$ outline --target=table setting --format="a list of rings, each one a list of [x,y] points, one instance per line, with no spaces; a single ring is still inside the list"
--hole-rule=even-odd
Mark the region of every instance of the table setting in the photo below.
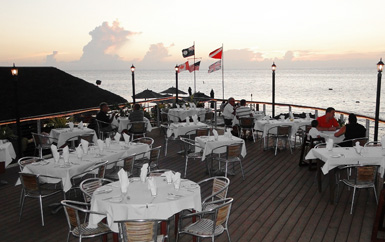
[[[93,134],[93,141],[96,142],[97,140],[97,136],[95,132],[95,130],[87,128],[82,125],[79,124],[78,127],[73,127],[73,123],[70,128],[60,128],[52,129],[50,132],[49,136],[53,138],[52,141],[57,140],[57,146],[60,147],[65,144],[66,141],[71,138],[74,137],[86,134]]]
[[[193,122],[191,123],[190,124],[189,117],[185,120],[187,121],[183,123],[171,123],[168,128],[167,133],[167,137],[174,135],[175,139],[176,138],[181,135],[184,135],[190,131],[202,128],[206,128],[210,127],[206,124],[198,121],[198,119],[197,115],[194,115],[192,116]]]
[[[106,214],[106,216],[93,214],[89,218],[89,227],[93,227],[105,217],[110,228],[113,232],[118,232],[118,225],[114,221],[134,219],[142,219],[165,220],[177,213],[185,209],[190,209],[201,210],[201,202],[200,189],[199,185],[194,182],[184,179],[180,179],[180,173],[163,174],[160,176],[147,176],[147,168],[144,166],[140,177],[128,178],[126,173],[123,169],[119,171],[119,181],[108,184],[97,189],[94,193],[91,200],[91,210]]]

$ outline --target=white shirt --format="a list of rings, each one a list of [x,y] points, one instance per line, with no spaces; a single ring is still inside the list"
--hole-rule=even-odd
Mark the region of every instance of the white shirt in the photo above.
[[[227,103],[229,104],[226,104],[225,108],[224,106],[223,114],[222,114],[225,119],[233,119],[234,117],[234,113],[233,115],[234,109],[234,108],[231,104]]]
[[[308,135],[313,138],[318,138],[318,136],[321,136],[320,130],[319,132],[315,127],[312,127],[309,131]]]

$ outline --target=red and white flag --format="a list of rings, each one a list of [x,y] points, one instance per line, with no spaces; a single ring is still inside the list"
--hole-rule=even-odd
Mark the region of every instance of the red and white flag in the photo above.
[[[209,57],[216,59],[222,59],[222,56],[223,48],[221,47],[215,50],[209,54]]]
[[[209,66],[209,68],[208,73],[212,73],[213,72],[221,69],[221,60],[218,61]]]
[[[193,64],[194,65],[189,66],[189,71],[192,72],[198,70],[199,70],[200,62],[200,61]]]
[[[187,60],[185,63],[179,65],[178,68],[178,73],[182,72],[183,71],[189,70],[189,64]]]

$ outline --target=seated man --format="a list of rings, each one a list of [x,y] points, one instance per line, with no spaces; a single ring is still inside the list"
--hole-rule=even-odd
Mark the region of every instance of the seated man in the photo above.
[[[240,118],[248,117],[252,117],[251,109],[250,108],[246,106],[246,100],[244,99],[243,98],[240,102],[240,107],[236,108],[235,112],[235,116],[239,119]]]
[[[223,115],[225,124],[227,126],[232,126],[232,121],[234,117],[235,112],[234,108],[235,104],[235,102],[234,98],[230,97],[228,100],[228,102],[224,107],[222,115]]]
[[[334,134],[335,137],[338,137],[345,133],[345,137],[344,140],[349,140],[357,138],[362,138],[366,137],[366,128],[362,125],[358,123],[357,122],[357,118],[355,114],[351,113],[348,118],[349,122],[349,123],[342,127],[339,131]],[[356,144],[351,144],[351,142],[347,143],[342,141],[341,146],[352,146]]]
[[[142,109],[141,111],[141,107],[140,104],[135,104],[133,108],[133,110],[130,115],[129,118],[130,122],[143,121],[144,117],[144,113]]]
[[[102,102],[100,105],[100,110],[96,116],[96,120],[102,121],[101,123],[100,121],[101,129],[104,131],[109,132],[107,131],[112,131],[112,128],[111,123],[115,115],[115,113],[114,112],[110,118],[107,114],[107,113],[109,110],[108,104],[106,102]]]
[[[340,128],[340,127],[337,121],[334,117],[335,113],[335,109],[331,107],[330,107],[326,109],[326,111],[325,115],[322,116],[317,118],[318,124],[318,130],[323,131],[334,131]]]

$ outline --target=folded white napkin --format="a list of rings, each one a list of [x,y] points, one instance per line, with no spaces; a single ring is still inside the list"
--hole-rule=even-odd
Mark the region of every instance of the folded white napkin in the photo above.
[[[103,140],[98,139],[97,142],[99,150],[101,150],[101,152],[104,148],[104,144]]]
[[[88,149],[89,143],[87,140],[81,139],[81,143],[83,150],[84,154],[87,154],[88,153]]]
[[[199,124],[198,123],[198,117],[195,113],[193,116],[192,114],[192,118],[195,125]]]
[[[326,142],[326,146],[327,150],[331,151],[333,147],[333,139],[328,139]]]
[[[308,113],[306,113],[306,120],[309,120],[310,118],[310,114]]]
[[[363,147],[361,146],[359,141],[358,140],[355,144],[354,148],[356,149],[356,152],[360,154]]]
[[[80,147],[80,143],[79,146],[75,148],[76,150],[77,156],[78,158],[82,158],[83,154],[83,150],[81,146]]]
[[[285,119],[285,116],[284,115],[280,115],[280,119],[283,120]]]
[[[130,141],[130,136],[125,133],[123,133],[124,140],[127,145]]]
[[[173,132],[170,128],[168,129],[167,130],[167,137],[171,137],[171,136]]]
[[[188,115],[186,118],[186,125],[189,125],[190,123],[190,119],[189,121],[190,117]]]
[[[214,129],[213,128],[212,132],[214,136],[215,140],[218,140],[218,132]]]
[[[192,108],[196,108],[196,105],[194,103],[190,103],[190,107]]]
[[[143,164],[143,165],[141,169],[140,178],[142,182],[145,182],[147,175],[148,167],[148,163],[147,163]]]
[[[167,183],[171,183],[172,181],[173,172],[169,171],[166,171],[165,174],[167,182]]]
[[[53,145],[51,145],[51,151],[54,158],[55,162],[58,162],[60,157],[60,155],[57,150],[57,146]]]
[[[182,106],[185,111],[187,109],[185,104],[182,105]]]
[[[180,106],[179,103],[178,105],[177,103],[176,106],[179,110]]]
[[[151,193],[152,196],[156,196],[157,194],[157,189],[155,179],[154,181],[153,177],[150,177],[148,180],[148,188],[150,189]]]
[[[121,191],[122,193],[126,193],[129,185],[130,184],[127,173],[123,168],[119,170],[118,174],[120,185]]]
[[[68,146],[65,146],[63,149],[63,158],[65,163],[68,163],[69,161],[69,150]]]
[[[294,119],[294,116],[292,112],[290,110],[289,115],[290,120],[291,119]]]
[[[383,150],[385,147],[385,137],[384,135],[381,139],[381,143]]]
[[[73,122],[69,122],[70,131],[71,129],[72,131],[74,127],[74,123]]]
[[[105,143],[106,141],[106,146],[109,147],[110,147],[111,142],[111,138],[106,138]]]
[[[181,174],[178,172],[177,172],[172,176],[172,180],[174,184],[175,189],[179,189],[180,187],[181,178]]]
[[[121,138],[121,134],[117,132],[114,137],[114,140],[118,142],[118,140],[119,142]]]
[[[78,125],[78,128],[83,129],[84,127],[82,120]]]

